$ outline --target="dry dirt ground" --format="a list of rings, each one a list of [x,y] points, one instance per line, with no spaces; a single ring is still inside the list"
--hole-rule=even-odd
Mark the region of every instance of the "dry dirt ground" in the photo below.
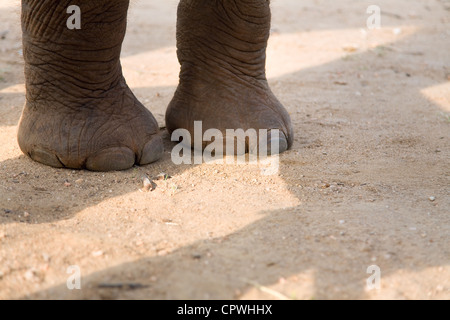
[[[99,299],[143,298],[159,299],[450,299],[450,145],[450,0],[380,0],[376,3],[383,9],[381,30],[368,30],[366,9],[374,1],[273,0],[273,30],[268,53],[268,73],[273,89],[292,116],[296,137],[293,149],[282,155],[279,175],[264,176],[256,164],[225,165],[213,164],[175,166],[170,157],[171,144],[166,133],[166,153],[164,159],[153,165],[115,173],[100,173],[54,169],[33,162],[20,153],[16,140],[17,125],[24,102],[24,84],[18,1],[0,0],[0,299],[68,298]],[[123,66],[130,86],[164,127],[164,113],[177,85],[178,66],[175,45],[176,1],[139,0],[134,2],[130,11],[129,28],[123,52]],[[157,182],[157,189],[148,193],[140,192],[142,175],[155,176],[162,172],[170,174],[172,179]],[[66,287],[68,266],[80,266],[82,290],[70,290]],[[365,285],[371,264],[381,269],[381,289],[372,291]]]

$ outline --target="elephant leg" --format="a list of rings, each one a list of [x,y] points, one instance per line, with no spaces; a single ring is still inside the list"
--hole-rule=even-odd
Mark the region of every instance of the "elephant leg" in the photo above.
[[[181,65],[180,82],[174,97],[170,104],[166,114],[167,127],[171,132],[177,129],[185,129],[194,135],[194,121],[202,121],[203,131],[210,129],[219,129],[225,137],[227,129],[254,129],[258,131],[267,128],[269,137],[264,141],[270,145],[271,140],[276,139],[279,143],[279,153],[287,150],[293,143],[293,132],[290,117],[285,109],[270,90],[265,73],[267,43],[269,38],[271,21],[270,0],[181,0],[178,9],[177,40],[178,56]],[[255,150],[246,139],[247,151]],[[275,129],[279,129],[279,134],[274,135]]]
[[[23,49],[25,64],[26,94],[26,104],[19,124],[18,141],[22,151],[36,161],[55,167],[62,167],[100,171],[123,170],[138,164],[142,165],[154,162],[162,156],[163,148],[162,140],[158,134],[158,124],[153,116],[136,98],[127,85],[122,73],[120,61],[120,52],[126,29],[129,0],[22,0]],[[74,4],[81,9],[81,29],[69,29],[67,21],[71,15],[67,9]]]

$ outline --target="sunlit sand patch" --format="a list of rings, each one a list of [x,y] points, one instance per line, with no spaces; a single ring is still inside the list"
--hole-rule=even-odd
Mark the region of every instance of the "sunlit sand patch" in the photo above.
[[[3,145],[0,154],[0,162],[10,159],[16,158],[22,154],[17,144],[17,143],[8,143],[7,145]],[[17,126],[0,126],[0,135],[4,141],[13,141],[15,142],[17,139]]]
[[[130,56],[125,57],[121,59],[125,77],[130,86],[151,87],[157,86],[158,87],[176,86],[178,82],[179,65],[176,55],[176,47],[164,47],[159,49],[145,52]]]
[[[236,295],[243,300],[296,300],[311,300],[315,299],[316,289],[315,285],[316,273],[315,269],[311,269],[295,275],[293,275],[287,278],[280,277],[278,282],[269,286],[265,286],[251,280],[243,279],[241,280],[249,286],[249,288],[245,293],[236,292]]]
[[[366,29],[330,30],[281,34],[277,33],[272,34],[269,43],[267,55],[267,69],[269,78],[275,78],[294,73],[304,69],[318,67],[353,54],[361,54],[381,46],[392,45],[417,32],[417,27],[411,26],[399,26],[379,29],[371,31]]]
[[[450,112],[450,81],[441,84],[426,88],[421,90],[421,92],[427,99],[431,101],[435,104],[439,106],[442,110],[446,112]]]
[[[0,90],[0,94],[12,94],[21,93],[25,94],[25,84],[17,84],[10,86]]]
[[[0,0],[0,9],[18,8],[20,5],[20,1],[18,0]]]
[[[442,279],[450,279],[450,267],[443,265],[424,269],[419,271],[403,270],[401,269],[391,274],[382,275],[381,282],[381,286],[380,290],[370,290],[365,287],[365,292],[370,299],[395,299],[399,300],[408,299],[428,299],[432,296],[439,299],[449,299],[450,295],[450,282],[446,281],[442,282]],[[435,277],[437,273],[440,277]]]

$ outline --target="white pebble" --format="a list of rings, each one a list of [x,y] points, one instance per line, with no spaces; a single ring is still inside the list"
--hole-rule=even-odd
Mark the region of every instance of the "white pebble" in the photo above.
[[[103,251],[96,251],[92,253],[92,256],[95,257],[99,257],[103,255],[104,254]]]
[[[34,269],[30,269],[24,274],[24,278],[28,281],[37,282],[39,279],[37,275],[37,271]]]
[[[402,29],[400,28],[394,28],[393,30],[393,34],[396,35],[400,35],[402,33]]]
[[[153,191],[153,188],[154,190],[152,182],[146,175],[142,177],[143,181],[143,188],[141,189],[144,193],[145,192]]]

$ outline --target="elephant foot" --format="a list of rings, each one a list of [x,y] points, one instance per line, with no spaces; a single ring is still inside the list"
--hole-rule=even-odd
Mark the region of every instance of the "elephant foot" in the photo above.
[[[259,136],[255,145],[246,137],[244,142],[246,151],[255,152],[262,143],[267,144],[268,150],[273,154],[286,151],[293,144],[293,131],[289,114],[272,92],[267,82],[265,70],[267,44],[270,32],[270,22],[271,18],[269,1],[263,0],[235,1],[220,1],[220,5],[209,1],[195,1],[181,0],[178,11],[177,38],[178,57],[181,65],[180,83],[166,113],[166,125],[170,132],[179,129],[187,129],[192,137],[195,136],[194,122],[202,121],[202,134],[211,129],[220,130],[223,137],[227,137],[227,130],[255,130],[257,134],[264,133],[268,138]],[[278,142],[278,150],[271,149],[273,142]],[[229,145],[231,141],[224,141],[224,145]]]
[[[221,136],[224,137],[224,147],[232,143],[236,145],[245,144],[245,152],[258,154],[258,143],[266,143],[269,154],[276,154],[284,152],[292,146],[293,138],[293,131],[288,113],[283,106],[270,91],[266,81],[258,83],[245,83],[240,78],[217,81],[210,79],[182,80],[166,113],[166,125],[170,133],[178,129],[184,129],[188,131],[191,137],[197,137],[199,128],[195,129],[195,124],[201,121],[202,138],[208,129],[215,129],[221,132]],[[237,137],[235,133],[242,128],[246,135]],[[251,131],[256,132],[257,138],[252,140],[249,135]],[[208,142],[201,143],[203,148],[207,147]],[[236,137],[242,139],[242,141],[235,141]],[[191,144],[194,148],[194,138]],[[279,146],[274,150],[273,145]],[[268,137],[261,137],[263,133]],[[234,154],[238,154],[237,149]]]
[[[82,1],[82,25],[80,30],[69,28],[65,22],[67,18],[67,1],[35,0],[22,0],[22,9],[23,53],[25,62],[26,103],[19,126],[18,141],[22,151],[36,161],[50,166],[99,171],[125,170],[136,164],[143,165],[151,163],[159,159],[163,152],[163,144],[158,132],[158,124],[152,115],[136,98],[127,85],[122,73],[120,58],[122,43],[125,36],[129,1]]]
[[[28,101],[23,112],[19,127],[18,140],[20,147],[24,153],[36,161],[56,168],[86,169],[94,171],[112,171],[128,169],[135,165],[145,165],[156,161],[161,158],[163,151],[162,139],[158,134],[158,124],[152,115],[135,97],[123,80],[120,85],[94,98],[86,98],[73,104],[69,98],[63,102],[54,102],[50,105],[48,99],[46,102]]]

